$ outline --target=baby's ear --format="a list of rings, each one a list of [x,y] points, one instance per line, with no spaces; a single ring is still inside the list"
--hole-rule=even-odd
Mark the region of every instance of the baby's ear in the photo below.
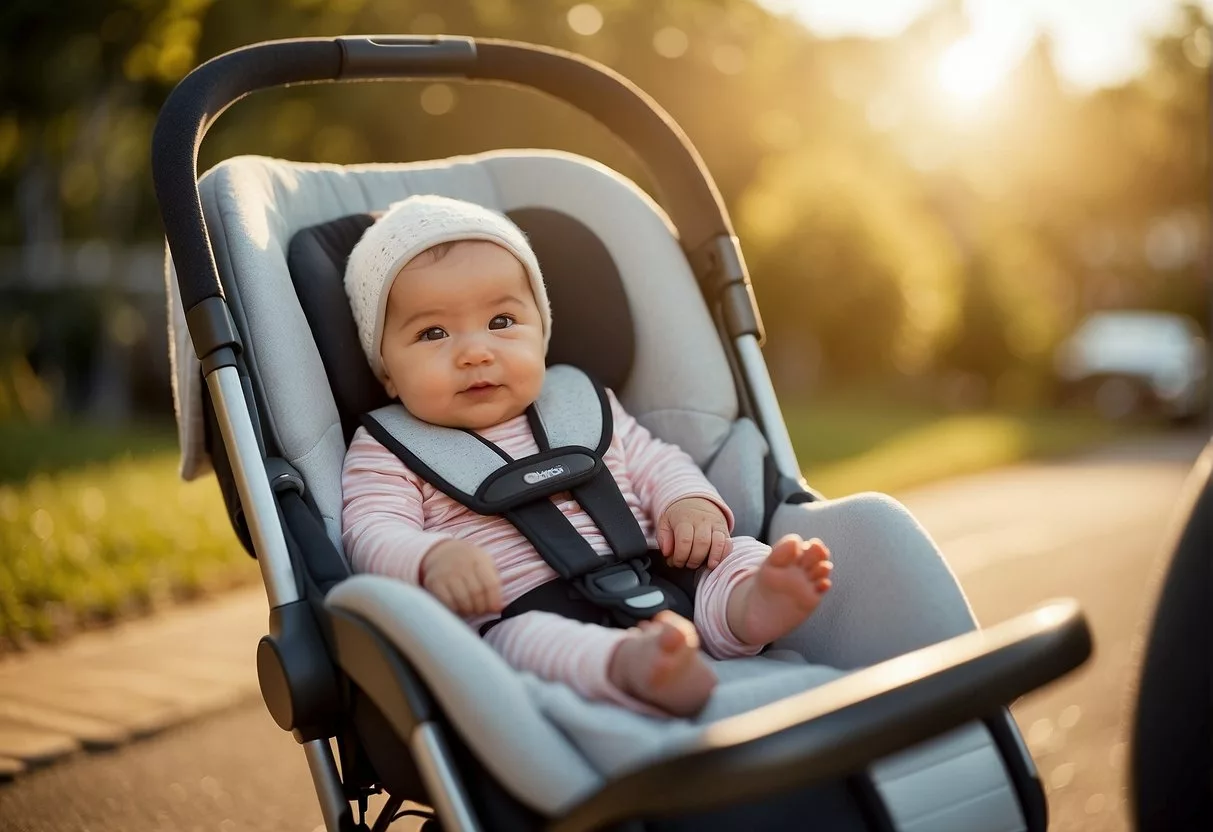
[[[385,377],[383,382],[384,388],[391,399],[398,399],[398,392],[394,383],[390,377]]]

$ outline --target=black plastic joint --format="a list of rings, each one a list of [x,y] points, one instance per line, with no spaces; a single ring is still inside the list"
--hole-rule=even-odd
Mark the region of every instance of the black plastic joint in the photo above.
[[[719,302],[728,336],[735,338],[748,334],[756,337],[761,344],[765,337],[757,305],[737,238],[729,235],[718,235],[693,252],[691,258],[692,266],[709,302]]]
[[[305,493],[305,486],[302,476],[296,468],[283,458],[275,456],[270,456],[265,461],[266,472],[272,489],[276,493],[288,490],[293,490],[301,496]]]
[[[236,350],[226,346],[216,349],[200,360],[202,374],[204,378],[214,371],[223,367],[239,367],[239,360]]]
[[[748,282],[748,276],[737,238],[732,236],[720,235],[706,243],[704,255],[705,276],[709,281],[708,288],[717,293],[723,290],[729,285],[740,282]]]
[[[208,297],[187,310],[185,314],[186,322],[196,354],[203,361],[214,352],[226,347],[239,354],[242,346],[226,303],[222,297]]]
[[[297,601],[274,608],[270,611],[270,634],[262,637],[257,649],[256,660],[259,683],[266,706],[277,725],[284,730],[293,732],[301,742],[332,735],[333,720],[342,705],[335,672],[314,614],[307,601]]]
[[[761,345],[766,339],[751,286],[748,280],[743,283],[733,283],[726,287],[719,297],[727,331],[732,338],[737,338],[743,335],[753,335]]]
[[[463,37],[404,36],[348,36],[335,38],[342,51],[342,63],[339,78],[344,80],[401,77],[463,77],[475,66],[477,57],[475,40]]]

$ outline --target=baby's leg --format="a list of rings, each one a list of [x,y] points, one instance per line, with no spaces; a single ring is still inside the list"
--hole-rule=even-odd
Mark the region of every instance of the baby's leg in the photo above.
[[[701,710],[715,687],[717,678],[699,650],[699,639],[693,624],[675,613],[665,611],[627,631],[628,636],[620,641],[609,668],[609,676],[616,687],[677,716],[691,716]]]
[[[693,625],[673,613],[663,613],[655,620],[627,630],[581,623],[552,613],[533,611],[503,621],[488,632],[484,639],[516,669],[531,672],[544,679],[566,684],[587,699],[612,702],[646,714],[689,716],[704,706],[716,683],[715,675],[698,651],[698,641]]]
[[[731,554],[715,569],[707,573],[700,582],[696,602],[696,623],[703,635],[705,647],[714,657],[725,658],[756,654],[763,646],[796,628],[814,611],[830,585],[829,575],[832,568],[828,551],[820,540],[805,541],[795,536],[787,536],[770,548],[751,538],[736,538]]]

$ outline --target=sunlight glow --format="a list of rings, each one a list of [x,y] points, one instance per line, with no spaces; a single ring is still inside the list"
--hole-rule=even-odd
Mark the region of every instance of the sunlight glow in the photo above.
[[[961,0],[964,13],[983,43],[1021,43],[1019,54],[1038,36],[1048,36],[1059,73],[1068,86],[1082,90],[1123,83],[1145,68],[1148,37],[1169,30],[1183,4],[1191,0]],[[903,33],[917,18],[942,5],[940,0],[756,0],[776,13],[794,16],[821,37],[892,37]],[[990,71],[983,71],[984,81],[964,77],[962,56],[949,59],[960,66],[946,71],[949,80],[940,79],[945,89],[956,89],[957,102],[980,99]],[[1213,0],[1195,0],[1208,11],[1213,11]]]
[[[596,6],[586,3],[573,6],[567,13],[567,22],[570,28],[579,35],[588,36],[594,35],[602,28],[604,21],[603,14]]]
[[[1005,76],[1008,67],[991,54],[980,41],[974,38],[965,38],[956,42],[941,55],[937,65],[937,75],[939,83],[943,90],[953,97],[965,102],[975,102],[985,97],[999,85]]]

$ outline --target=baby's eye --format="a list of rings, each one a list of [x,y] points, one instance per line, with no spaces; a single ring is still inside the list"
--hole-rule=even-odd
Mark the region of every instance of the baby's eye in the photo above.
[[[489,325],[491,329],[502,329],[510,327],[516,322],[513,316],[506,314],[502,314],[493,317]]]
[[[446,337],[446,333],[441,327],[431,327],[421,331],[418,335],[418,340],[423,341],[435,341]]]

